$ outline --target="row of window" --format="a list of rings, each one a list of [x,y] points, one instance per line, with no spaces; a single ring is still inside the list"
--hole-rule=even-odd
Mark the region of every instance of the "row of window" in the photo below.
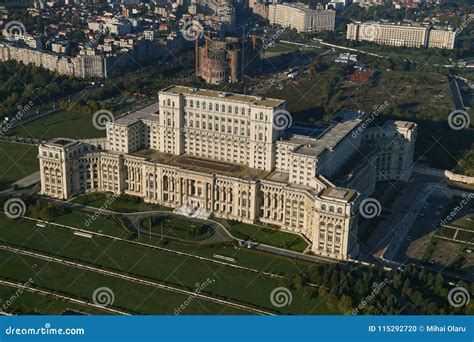
[[[333,206],[329,206],[328,210],[326,204],[322,204],[321,206],[321,210],[325,211],[334,212],[335,212],[335,207]],[[339,207],[337,209],[337,213],[341,214],[343,213],[343,209]]]

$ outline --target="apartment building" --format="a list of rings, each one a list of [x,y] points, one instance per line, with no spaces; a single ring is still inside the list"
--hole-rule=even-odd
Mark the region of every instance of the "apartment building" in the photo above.
[[[388,23],[370,22],[352,23],[348,24],[346,38],[349,40],[366,41],[373,42],[378,44],[395,46],[412,47],[416,48],[425,47],[434,48],[453,49],[455,44],[456,34],[452,29],[438,29],[427,26]]]
[[[330,10],[320,10],[312,9],[307,5],[300,3],[284,3],[280,4],[274,3],[269,5],[269,12],[268,16],[270,24],[293,28],[300,32],[327,31],[334,31],[336,11]]]

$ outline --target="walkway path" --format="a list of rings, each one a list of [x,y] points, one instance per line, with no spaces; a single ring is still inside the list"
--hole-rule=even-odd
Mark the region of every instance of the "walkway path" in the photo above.
[[[130,213],[120,213],[101,208],[97,208],[75,203],[67,202],[55,199],[45,197],[44,200],[54,202],[60,205],[86,212],[104,214],[123,217],[128,219],[131,224],[129,227],[135,231],[137,231],[136,224],[141,218],[150,216],[169,215],[180,215],[166,211],[150,211]],[[332,263],[343,264],[340,261],[316,256],[309,255],[269,245],[254,243],[254,249],[279,255],[312,262],[325,263]],[[208,220],[204,222],[212,223],[216,233],[214,235],[222,239],[221,242],[229,241],[244,242],[244,240],[235,237],[231,233],[223,224],[213,220]],[[145,230],[139,230],[145,233],[149,235],[149,232]]]

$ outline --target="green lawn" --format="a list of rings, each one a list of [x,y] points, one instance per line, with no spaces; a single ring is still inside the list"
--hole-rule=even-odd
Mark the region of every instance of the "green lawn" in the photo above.
[[[206,239],[212,236],[214,230],[208,225],[200,222],[168,216],[163,216],[159,217],[151,217],[143,219],[140,223],[141,227],[146,230],[151,229],[152,232],[179,239],[189,240],[193,240],[197,241]]]
[[[24,282],[31,278],[36,286],[48,289],[54,292],[85,300],[92,301],[92,295],[98,287],[107,287],[112,290],[114,297],[112,307],[138,314],[150,314],[173,315],[175,309],[189,298],[189,295],[180,294],[104,275],[90,271],[86,271],[37,258],[23,255],[19,256],[10,252],[0,250],[0,259],[9,261],[0,265],[0,271],[3,277],[12,280]],[[211,312],[215,314],[240,314],[247,313],[207,301],[194,298],[182,313],[185,314],[207,314]],[[52,310],[62,309],[63,303],[58,308],[55,303],[51,303]],[[36,265],[37,276],[32,271],[31,266]],[[35,302],[25,304],[31,307]]]
[[[61,315],[67,310],[85,314],[91,314],[95,315],[106,314],[114,314],[109,311],[100,310],[85,306],[68,302],[54,297],[25,291],[15,300],[19,293],[17,288],[4,285],[0,285],[0,298],[3,303],[7,303],[8,300],[11,304],[4,310],[9,313],[19,315]]]
[[[265,49],[266,52],[281,53],[289,52],[298,50],[300,47],[295,45],[286,43],[279,42]]]
[[[238,265],[259,269],[281,275],[286,274],[291,276],[299,273],[303,270],[308,269],[314,264],[311,262],[289,258],[260,251],[242,248],[235,248],[234,244],[190,245],[171,242],[166,243],[165,248],[213,259],[216,254],[235,258]],[[99,216],[88,226],[84,225],[86,220],[91,214],[78,211],[74,211],[63,215],[54,219],[54,222],[82,229],[87,230],[125,239],[130,239],[132,233],[124,229],[118,222],[117,218],[109,217]],[[162,246],[163,244],[159,238],[150,237],[146,234],[142,234],[139,241],[143,243],[155,246]]]
[[[15,182],[39,170],[39,163],[37,158],[38,150],[36,146],[5,142],[0,142],[0,190],[8,188]]]
[[[132,235],[130,231],[125,228],[119,218],[111,216],[96,216],[89,213],[78,211],[73,211],[73,212],[63,215],[54,219],[54,222],[57,223],[82,229],[127,239]]]
[[[60,111],[58,112],[18,127],[8,132],[8,135],[13,135],[46,140],[58,137],[62,137],[78,139],[105,137],[105,130],[99,130],[94,127],[92,123],[93,113],[82,113],[74,112]]]
[[[298,235],[275,229],[243,223],[233,223],[230,224],[232,234],[239,239],[248,240],[255,242],[287,249],[299,252],[303,252],[306,248],[308,246],[304,239]]]
[[[108,210],[117,212],[126,213],[148,211],[155,211],[159,210],[168,211],[173,210],[170,208],[153,204],[144,203],[143,201],[137,198],[129,196],[120,196],[110,201],[112,194],[100,193],[91,193],[87,194],[81,195],[73,200],[73,203],[81,204],[98,208],[103,208]]]
[[[58,228],[37,228],[33,223],[23,219],[11,220],[1,217],[2,237],[4,242],[25,248],[76,260],[85,263],[90,263],[102,268],[112,269],[190,289],[194,288],[196,283],[201,283],[208,278],[215,279],[214,283],[206,288],[206,292],[212,295],[236,301],[253,304],[270,310],[275,309],[270,303],[269,295],[274,288],[280,286],[279,280],[237,269],[195,259],[188,256],[175,254],[143,246],[139,246],[124,242],[96,236],[91,239],[75,236],[70,230]],[[335,312],[326,308],[324,301],[320,298],[303,299],[303,289],[293,290],[293,305],[281,309],[281,313],[304,314],[330,314]],[[227,256],[234,257],[233,249],[229,249]],[[0,268],[1,274],[6,275]],[[50,275],[43,278],[50,279]],[[4,265],[10,265],[10,261]]]

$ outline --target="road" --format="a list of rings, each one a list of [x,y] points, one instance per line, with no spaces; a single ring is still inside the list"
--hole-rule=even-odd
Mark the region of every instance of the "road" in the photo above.
[[[60,200],[44,197],[43,200],[53,202],[59,205],[67,207],[70,209],[76,209],[82,211],[89,212],[93,214],[97,213],[124,217],[128,219],[130,223],[136,222],[133,224],[128,226],[137,232],[136,223],[140,218],[159,215],[170,215],[170,211],[153,211],[129,213],[120,213],[104,209],[87,206],[81,204],[66,202]],[[253,242],[253,249],[302,260],[313,262],[343,264],[343,263],[337,260],[314,256],[301,253],[273,246],[261,244]],[[218,236],[230,239],[226,241],[244,242],[244,240],[239,239],[232,235],[230,231],[225,226],[218,222],[213,220],[203,220],[201,221],[211,223],[216,230]],[[149,232],[145,230],[141,230],[144,234],[149,234]],[[188,217],[173,213],[172,214],[187,218]]]
[[[449,77],[449,84],[456,110],[464,110],[466,107],[462,94],[461,88],[459,84],[459,82],[456,77],[450,76]]]

